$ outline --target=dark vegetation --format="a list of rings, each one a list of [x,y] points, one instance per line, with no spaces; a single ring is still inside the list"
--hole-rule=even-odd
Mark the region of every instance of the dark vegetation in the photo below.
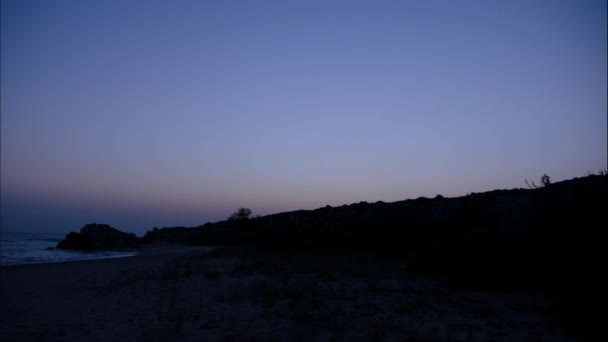
[[[600,274],[603,267],[603,230],[607,222],[607,179],[605,171],[600,174],[554,183],[545,174],[541,179],[541,186],[526,181],[531,189],[497,190],[454,198],[445,198],[439,195],[432,199],[422,197],[417,199],[388,203],[381,202],[371,203],[363,202],[335,207],[328,206],[314,210],[301,210],[251,218],[251,211],[242,207],[227,220],[196,227],[155,228],[140,239],[140,243],[165,242],[198,245],[254,245],[267,250],[310,250],[391,256],[401,258],[410,269],[441,277],[460,287],[492,290],[530,292],[556,295],[564,299],[564,305],[555,311],[575,327],[589,327],[593,322],[594,303],[600,292]]]
[[[251,218],[252,213],[251,209],[241,207],[234,213],[228,217],[229,222],[230,221],[247,220]]]

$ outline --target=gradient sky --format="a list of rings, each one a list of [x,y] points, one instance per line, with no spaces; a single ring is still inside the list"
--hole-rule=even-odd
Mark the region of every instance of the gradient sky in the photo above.
[[[454,196],[500,188],[525,188],[524,179],[537,179],[546,172],[555,182],[607,168],[607,1],[186,1],[41,1],[1,0],[1,229],[8,231],[71,231],[93,221],[140,234],[155,226],[196,225],[225,218],[240,205],[262,214],[363,201],[390,201],[434,195]]]

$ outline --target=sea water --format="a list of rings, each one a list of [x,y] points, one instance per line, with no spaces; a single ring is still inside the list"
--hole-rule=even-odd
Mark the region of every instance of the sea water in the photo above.
[[[132,256],[138,254],[134,252],[114,251],[78,251],[54,249],[48,250],[49,247],[55,248],[58,242],[64,238],[66,234],[48,233],[30,233],[8,232],[1,231],[0,236],[0,266],[20,264],[45,263],[84,260],[112,258]]]

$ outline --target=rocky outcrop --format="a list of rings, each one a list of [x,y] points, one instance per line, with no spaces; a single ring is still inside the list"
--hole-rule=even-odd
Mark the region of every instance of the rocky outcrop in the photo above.
[[[67,235],[66,238],[58,243],[57,248],[62,249],[87,250],[115,249],[126,248],[138,247],[139,239],[133,234],[120,231],[106,224],[88,224],[81,228],[80,233],[72,232]]]

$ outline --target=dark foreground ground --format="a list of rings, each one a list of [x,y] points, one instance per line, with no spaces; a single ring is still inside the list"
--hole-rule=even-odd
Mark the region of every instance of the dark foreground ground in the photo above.
[[[406,264],[399,258],[291,251],[261,251],[245,247],[232,247],[212,251],[200,249],[156,249],[131,258],[1,268],[1,292],[0,341],[199,341],[204,340],[237,341],[311,340],[330,341],[372,340],[407,341],[577,341],[576,335],[559,318],[559,300],[540,295],[477,291],[453,286],[438,280],[409,272]]]

